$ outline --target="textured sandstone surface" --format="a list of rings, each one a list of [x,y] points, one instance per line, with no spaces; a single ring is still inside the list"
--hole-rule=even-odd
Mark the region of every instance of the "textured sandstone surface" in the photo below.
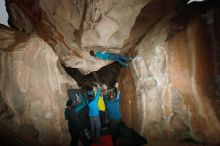
[[[150,1],[148,0],[97,0],[93,1],[89,0],[50,0],[36,1],[32,0],[28,1],[24,0],[8,0],[7,2],[8,10],[11,16],[10,19],[11,24],[18,29],[27,33],[35,32],[42,38],[48,42],[54,49],[56,53],[66,66],[80,69],[81,73],[87,74],[92,71],[96,71],[106,65],[112,63],[108,61],[104,62],[100,60],[96,60],[88,54],[88,50],[102,50],[107,47],[111,47],[118,48],[111,51],[114,52],[120,52],[120,50],[125,44],[124,43],[129,37],[130,32],[141,9]]]
[[[82,35],[82,45],[83,47],[90,46],[88,47],[95,46],[106,46],[110,45],[112,47],[122,48],[124,46],[124,42],[129,36],[131,30],[140,11],[149,1],[150,0],[138,0],[140,1],[134,0],[98,0],[94,1],[91,1],[88,3],[88,7],[84,23],[84,31]]]
[[[209,35],[207,27],[203,20],[196,16],[189,20],[188,26],[165,42],[168,28],[167,19],[166,17],[156,25],[145,37],[136,48],[141,48],[136,57],[130,66],[130,72],[125,69],[121,74],[120,80],[123,85],[121,88],[124,99],[123,102],[122,110],[125,116],[124,121],[129,125],[135,128],[140,133],[149,139],[149,141],[153,141],[166,138],[179,140],[188,139],[193,139],[197,141],[215,144],[220,143],[219,138],[220,130],[219,113],[219,107],[215,108],[217,103],[219,106],[218,87],[216,83],[218,79],[215,74],[214,70],[218,71],[218,62],[213,63],[213,60],[217,60],[211,55],[215,54],[211,51],[215,51],[218,49],[211,50],[212,46],[209,41]],[[217,21],[209,25],[217,25]],[[212,19],[216,20],[217,16]],[[130,114],[126,113],[130,110]]]
[[[122,93],[122,100],[121,104],[123,117],[123,121],[130,127],[134,128],[138,133],[148,139],[151,145],[161,145],[164,140],[167,145],[171,142],[189,139],[210,144],[219,144],[220,126],[220,91],[220,50],[219,32],[220,18],[219,8],[201,13],[192,6],[192,11],[180,4],[185,0],[178,0],[175,6],[175,0],[59,0],[6,0],[6,5],[10,16],[9,23],[13,29],[0,26],[0,137],[10,137],[9,142],[12,138],[17,145],[56,146],[68,145],[70,139],[63,113],[67,96],[65,91],[71,87],[78,88],[77,83],[66,74],[62,67],[61,63],[68,67],[79,69],[81,73],[86,74],[95,71],[113,62],[95,59],[89,55],[89,50],[105,50],[108,46],[111,52],[124,53],[136,56],[128,68],[123,68],[120,73],[119,80]],[[103,79],[107,75],[100,73]],[[172,145],[183,145],[176,142]],[[176,11],[175,7],[180,7]]]
[[[68,143],[68,138],[66,134],[59,134],[68,132],[66,124],[63,115],[64,106],[67,98],[66,92],[67,88],[73,87],[77,87],[76,82],[72,79],[67,77],[66,73],[62,69],[57,62],[58,62],[58,58],[50,46],[36,35],[27,35],[23,33],[11,30],[1,29],[0,34],[0,45],[3,47],[0,53],[0,93],[0,118],[1,126],[10,130],[21,138],[34,143],[49,144],[59,144]],[[19,40],[20,37],[24,40]],[[4,131],[0,132],[4,134]]]

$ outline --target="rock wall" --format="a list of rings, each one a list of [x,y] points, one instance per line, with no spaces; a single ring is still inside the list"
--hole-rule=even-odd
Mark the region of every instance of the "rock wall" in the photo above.
[[[159,140],[167,140],[172,139],[179,140],[192,139],[196,141],[214,144],[219,144],[220,125],[219,118],[219,105],[217,109],[216,107],[219,103],[218,79],[215,75],[214,69],[218,70],[219,68],[213,55],[218,48],[212,49],[213,43],[209,37],[214,35],[209,31],[217,30],[218,16],[218,10],[212,16],[212,22],[208,21],[197,14],[191,16],[186,24],[175,28],[172,36],[170,36],[170,30],[171,24],[167,23],[173,16],[172,14],[168,15],[153,27],[149,33],[144,38],[137,47],[137,55],[130,66],[130,70],[124,69],[119,78],[122,84],[121,88],[123,97],[122,104],[123,119],[129,126],[133,127],[142,135],[149,139],[150,143]],[[127,115],[128,111],[132,112]],[[219,33],[215,32],[215,36]]]
[[[14,141],[15,139],[19,139],[29,144],[44,145],[50,144],[54,145],[69,144],[69,139],[66,121],[64,119],[63,112],[65,107],[65,103],[67,99],[67,93],[66,95],[67,88],[74,87],[78,87],[75,81],[67,76],[65,72],[58,63],[58,57],[50,46],[36,35],[33,34],[29,35],[19,32],[0,28],[0,43],[1,47],[0,58],[0,113],[0,123],[1,134],[4,135],[6,129],[12,133],[9,141]]]
[[[137,1],[133,0],[97,0],[93,1],[88,1],[88,7],[84,23],[84,31],[82,35],[82,45],[83,47],[90,46],[88,47],[95,46],[105,46],[121,48],[124,46],[124,42],[129,36],[132,28],[138,15],[143,7],[150,1],[148,0],[141,0]]]
[[[22,141],[26,142],[26,145],[66,145],[69,141],[67,126],[63,118],[63,112],[66,99],[66,90],[70,87],[77,87],[76,82],[67,76],[60,64],[73,68],[77,68],[84,74],[96,71],[113,62],[95,59],[89,55],[89,50],[103,50],[110,46],[110,52],[125,53],[136,56],[128,68],[123,68],[119,78],[122,95],[122,107],[123,119],[128,126],[132,127],[140,134],[147,138],[150,142],[163,139],[173,139],[177,140],[192,139],[200,142],[218,144],[220,143],[218,136],[220,132],[220,108],[219,92],[220,86],[219,73],[220,69],[219,54],[219,8],[215,9],[215,5],[208,11],[210,1],[206,1],[200,5],[190,4],[195,11],[191,11],[187,5],[182,5],[186,0],[155,0],[151,1],[146,0],[18,0],[6,0],[6,4],[11,28],[0,27],[0,121],[0,136],[11,135],[23,145]],[[100,73],[101,77],[106,74]]]
[[[10,16],[9,20],[9,24],[19,30],[28,33],[36,33],[43,39],[52,46],[55,52],[67,67],[78,68],[82,73],[87,74],[93,71],[96,71],[102,67],[113,62],[108,61],[96,60],[88,54],[88,50],[103,50],[107,47],[115,47],[110,51],[115,52],[120,52],[122,47],[127,45],[125,42],[128,37],[137,17],[141,10],[150,0],[110,0],[61,0],[45,0],[41,1],[29,0],[6,0],[6,5]]]

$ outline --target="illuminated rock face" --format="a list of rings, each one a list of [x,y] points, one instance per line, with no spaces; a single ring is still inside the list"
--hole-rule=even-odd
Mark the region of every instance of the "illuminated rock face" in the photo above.
[[[145,0],[6,0],[8,11],[10,15],[10,25],[18,31],[0,28],[0,110],[0,134],[7,135],[4,130],[5,127],[15,137],[10,139],[26,142],[28,146],[31,144],[53,146],[69,145],[69,136],[66,123],[63,116],[65,105],[67,88],[72,87],[77,88],[75,81],[69,78],[63,70],[60,63],[73,68],[78,68],[82,73],[87,74],[111,63],[110,61],[104,61],[95,59],[89,55],[89,50],[103,50],[109,46],[111,52],[126,53],[133,55],[137,55],[128,68],[123,68],[120,74],[119,80],[122,93],[122,100],[121,104],[124,122],[148,139],[150,143],[154,141],[172,139],[176,140],[191,139],[201,142],[219,144],[220,126],[220,105],[219,96],[220,82],[219,77],[220,71],[218,38],[220,37],[219,27],[219,11],[210,11],[204,15],[197,14],[186,21],[186,17],[175,19],[174,0],[155,0],[151,1]]]
[[[38,35],[52,45],[57,55],[62,59],[66,66],[79,69],[82,73],[86,74],[92,71],[96,71],[102,67],[113,62],[108,61],[104,62],[100,60],[96,60],[88,54],[88,50],[102,50],[108,46],[118,48],[111,51],[116,52],[120,52],[122,47],[126,45],[125,40],[129,38],[130,32],[140,11],[150,0],[97,0],[93,1],[89,0],[48,0],[38,1],[32,0],[28,1],[24,0],[11,0],[6,2],[10,16],[10,23],[19,30],[28,33],[36,32]]]
[[[215,53],[219,48],[219,43],[214,41],[210,44],[210,37],[215,40],[220,32],[213,32],[219,21],[214,17],[214,22],[206,24],[204,20],[194,16],[193,19],[189,19],[188,24],[181,31],[177,32],[174,36],[167,40],[167,32],[169,26],[166,18],[160,21],[145,37],[136,49],[139,49],[136,57],[130,66],[131,73],[126,68],[121,72],[120,81],[123,85],[121,87],[123,97],[122,101],[123,103],[122,108],[124,119],[128,125],[135,128],[138,132],[146,137],[151,141],[169,139],[183,140],[184,139],[193,139],[197,141],[215,144],[220,143],[219,136],[220,132],[219,113],[219,85],[218,81],[219,63]],[[213,28],[208,29],[207,27]]]
[[[0,82],[1,80],[0,91],[1,95],[0,100],[0,109],[1,127],[7,129],[17,135],[20,139],[24,139],[35,144],[64,144],[69,142],[69,137],[64,133],[68,133],[67,126],[63,114],[67,97],[66,92],[67,88],[73,87],[77,87],[76,82],[72,79],[67,77],[66,73],[62,69],[57,62],[58,58],[50,46],[36,35],[27,35],[23,33],[5,29],[1,29],[0,33],[1,39],[0,46],[4,46],[0,54]],[[12,136],[11,138],[12,142],[14,140]],[[1,134],[5,132],[2,130]]]
[[[84,24],[84,31],[82,35],[82,46],[106,46],[110,45],[112,47],[122,48],[124,46],[124,42],[129,36],[131,30],[135,22],[136,18],[140,12],[143,7],[150,1],[148,0],[138,0],[140,1],[132,0],[96,0],[98,1],[93,1],[89,2]]]

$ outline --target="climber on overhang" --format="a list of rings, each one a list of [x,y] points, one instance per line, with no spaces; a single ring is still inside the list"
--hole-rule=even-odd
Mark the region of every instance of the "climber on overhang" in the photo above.
[[[97,51],[97,52],[92,50],[90,51],[90,55],[96,58],[99,58],[105,61],[107,60],[111,60],[117,62],[122,65],[126,67],[128,67],[128,63],[125,62],[129,62],[133,60],[133,58],[132,57],[128,57],[124,55],[113,53],[108,52],[108,49],[104,50],[106,51]]]

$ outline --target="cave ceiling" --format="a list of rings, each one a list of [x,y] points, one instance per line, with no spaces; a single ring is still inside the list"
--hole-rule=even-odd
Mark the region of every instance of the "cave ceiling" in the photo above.
[[[53,49],[58,56],[60,61],[68,67],[77,68],[84,74],[87,74],[113,62],[110,61],[103,61],[95,59],[89,55],[89,50],[104,50],[108,47],[111,52],[120,53],[126,53],[132,50],[155,23],[161,19],[165,14],[172,10],[174,1],[152,0],[98,0],[50,0],[44,0],[40,1],[32,0],[6,0],[6,4],[9,15],[9,24],[11,27],[28,34],[35,33],[48,43]]]

